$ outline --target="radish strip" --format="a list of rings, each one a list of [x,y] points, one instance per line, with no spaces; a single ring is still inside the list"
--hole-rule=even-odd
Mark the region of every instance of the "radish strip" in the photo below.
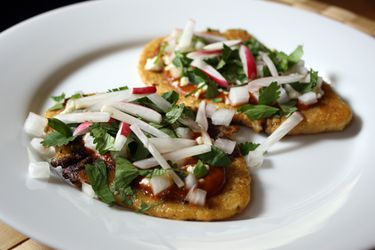
[[[104,106],[102,109],[103,112],[108,112],[114,119],[133,125],[133,124],[137,124],[141,129],[150,134],[156,137],[166,138],[171,137],[162,131],[150,125],[139,119],[122,112],[117,109],[110,106]]]
[[[172,106],[169,102],[159,95],[157,94],[152,94],[147,96],[147,98],[150,100],[164,112],[168,112],[171,108]]]
[[[136,124],[134,124],[130,126],[131,129],[138,138],[154,157],[157,163],[157,165],[159,165],[164,169],[166,169],[171,170],[168,173],[173,179],[175,183],[178,187],[180,187],[184,186],[184,183],[180,178],[173,170],[165,159],[158,151],[152,143],[151,144],[145,134],[141,131],[140,127]]]
[[[191,139],[175,138],[150,138],[149,141],[153,144],[154,144],[160,153],[166,153],[170,152],[184,148],[189,147],[196,145],[196,141]]]
[[[86,108],[95,104],[99,102],[113,98],[117,98],[124,99],[128,97],[131,93],[129,90],[121,90],[123,91],[119,91],[107,93],[100,93],[90,96],[84,97],[74,100],[71,101],[72,105],[74,105],[75,109],[79,109]]]
[[[157,90],[155,86],[149,86],[145,87],[134,87],[132,90],[132,94],[151,94],[156,92]]]
[[[115,108],[119,110],[135,116],[139,116],[148,121],[156,123],[160,123],[162,120],[162,116],[157,112],[152,109],[136,104],[132,103],[118,102],[111,105]]]
[[[226,38],[222,36],[212,34],[204,32],[195,32],[194,34],[198,37],[200,37],[207,41],[208,42],[222,42],[226,40]]]
[[[192,44],[193,33],[194,31],[195,21],[190,19],[186,24],[182,34],[179,39],[178,44],[176,48],[177,51],[185,51],[190,49]]]
[[[133,94],[129,93],[126,97],[123,95],[114,96],[101,101],[96,103],[92,105],[87,107],[87,110],[92,111],[100,111],[103,106],[107,105],[111,105],[114,103],[122,101],[126,102],[130,102],[143,97],[148,96],[148,94]]]
[[[228,40],[220,42],[212,43],[202,48],[205,50],[220,50],[224,48],[224,44],[229,47],[235,46],[240,44],[243,42],[240,40]]]
[[[201,127],[204,131],[207,131],[208,127],[208,123],[206,113],[206,105],[205,101],[201,101],[198,108],[196,116],[196,121]]]
[[[220,50],[214,50],[210,51],[200,50],[202,51],[197,51],[191,52],[186,55],[187,57],[187,58],[195,60],[196,59],[204,60],[205,59],[214,58],[220,55],[223,52]]]
[[[266,65],[268,68],[270,72],[273,77],[278,77],[279,75],[277,70],[273,62],[269,56],[265,53],[261,52],[260,54],[263,61]]]
[[[197,60],[199,59],[191,61],[191,66],[194,67],[195,67],[199,69],[209,76],[212,80],[220,86],[225,88],[229,87],[229,84],[227,80],[214,68],[213,67],[202,60]]]
[[[95,123],[96,122],[108,122],[110,119],[110,115],[106,112],[80,112],[82,113],[77,113],[59,114],[54,117],[58,119],[67,124],[76,123],[91,122]]]
[[[92,122],[87,122],[89,121],[82,123],[74,130],[73,135],[74,136],[79,136],[85,134],[89,131],[89,129],[92,124]]]
[[[164,158],[173,162],[176,162],[183,159],[193,156],[209,152],[211,151],[211,146],[202,144],[204,145],[199,145],[182,149],[169,153],[163,155]],[[146,169],[154,167],[158,165],[159,165],[157,161],[153,156],[152,158],[150,158],[134,162],[133,164],[139,168],[144,169]]]
[[[257,73],[257,69],[256,62],[250,50],[247,46],[243,45],[241,45],[239,49],[239,54],[241,62],[243,66],[244,71],[249,80],[253,79],[256,77]]]

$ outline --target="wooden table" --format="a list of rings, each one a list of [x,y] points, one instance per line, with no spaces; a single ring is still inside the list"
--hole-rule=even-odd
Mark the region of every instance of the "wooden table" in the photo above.
[[[354,27],[367,33],[375,37],[375,21],[369,19],[344,9],[330,5],[326,3],[316,1],[306,0],[274,0],[274,2],[278,2],[295,7],[315,12],[327,17],[334,19],[338,21]],[[10,249],[15,250],[48,250],[52,248],[50,248],[42,244],[37,242],[18,232],[5,224],[0,222],[0,250],[6,250]]]

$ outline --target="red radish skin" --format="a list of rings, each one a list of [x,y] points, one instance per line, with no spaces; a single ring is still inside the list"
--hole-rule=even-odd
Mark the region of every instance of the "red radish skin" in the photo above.
[[[157,90],[155,86],[149,86],[145,87],[137,87],[132,89],[132,94],[149,94],[156,93]]]
[[[85,134],[89,131],[89,129],[92,124],[92,122],[83,122],[85,123],[81,123],[75,130],[74,129],[73,136],[77,136]]]
[[[122,122],[121,123],[121,135],[125,136],[126,138],[130,133],[131,132],[130,125],[128,123]]]
[[[216,83],[220,86],[226,88],[230,87],[229,86],[229,84],[227,80],[214,68],[213,67],[202,60],[194,60],[191,64],[192,67],[195,67],[199,69],[206,74]]]
[[[256,78],[257,71],[256,68],[256,62],[250,50],[247,46],[243,45],[241,45],[239,51],[241,60],[244,66],[244,70],[247,75],[248,79],[251,80],[255,78]]]
[[[212,58],[218,56],[222,53],[222,50],[207,50],[209,51],[204,50],[201,50],[193,52],[187,54],[187,57],[194,60],[195,59],[205,59]]]

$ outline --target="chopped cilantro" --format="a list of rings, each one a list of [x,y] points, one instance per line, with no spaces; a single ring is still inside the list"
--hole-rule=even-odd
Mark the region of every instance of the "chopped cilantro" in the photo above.
[[[279,72],[284,72],[294,65],[300,60],[303,55],[303,48],[302,46],[298,46],[290,55],[285,54],[284,52],[276,51],[272,51],[269,55],[276,67]]]
[[[168,44],[169,43],[165,42],[163,43],[162,43],[159,49],[158,53],[154,62],[154,64],[158,64],[158,63],[161,59],[162,55],[163,55],[165,50],[168,45]]]
[[[80,93],[75,93],[77,94],[73,94],[72,97],[71,95],[69,99],[76,100],[74,99],[78,99],[82,97],[82,94]]]
[[[148,204],[142,200],[140,205],[140,209],[136,212],[140,213],[144,213],[150,209],[157,206],[161,204],[161,202],[160,202],[153,204]]]
[[[205,93],[205,97],[208,99],[211,99],[216,97],[221,93],[218,90],[218,85],[210,81],[208,82],[207,83],[207,89]]]
[[[52,107],[48,109],[50,111],[59,110],[64,108],[65,97],[65,93],[60,94],[62,95],[56,96],[52,96],[51,98],[55,103]]]
[[[290,100],[290,101],[286,103],[280,104],[280,108],[283,115],[287,117],[291,115],[293,113],[298,110],[296,106],[297,102],[296,100]]]
[[[274,103],[280,96],[280,86],[276,83],[278,82],[272,82],[269,86],[261,88],[260,90],[259,99],[259,104],[264,105],[270,105]]]
[[[109,88],[107,92],[115,92],[119,91],[128,90],[129,89],[128,86],[121,86],[121,87],[110,89]]]
[[[195,177],[199,179],[199,178],[203,178],[204,177],[208,174],[208,170],[206,166],[205,166],[201,160],[198,160],[197,164],[195,166],[193,173],[195,176]]]
[[[278,113],[279,109],[271,106],[265,105],[257,105],[247,104],[242,106],[237,110],[247,115],[250,119],[255,120],[257,120],[270,117]]]
[[[294,89],[302,94],[306,93],[311,91],[316,87],[318,79],[318,72],[311,69],[309,73],[310,75],[310,82],[306,83],[302,83],[298,82],[294,83],[290,83],[290,84]]]
[[[259,52],[270,52],[270,50],[256,39],[253,37],[251,38],[245,42],[245,44],[251,51],[254,57],[257,57],[259,54]]]
[[[193,111],[188,107],[187,108],[184,104],[180,104],[178,105],[176,104],[172,106],[171,110],[166,113],[165,121],[170,124],[174,124],[180,118],[194,118],[195,116]]]
[[[215,98],[211,100],[214,101],[212,102],[219,103],[223,101],[223,98]]]
[[[165,93],[164,94],[163,92],[162,97],[166,100],[171,104],[175,104],[179,99],[179,94],[175,91],[170,91]]]
[[[218,148],[214,146],[211,146],[211,151],[197,156],[201,161],[211,166],[222,167],[228,166],[231,164],[231,160],[229,156],[224,152]]]
[[[114,136],[116,135],[118,128],[118,124],[114,123],[95,123],[90,126],[90,134],[94,139],[94,143],[96,144],[96,148],[99,152],[100,154],[104,154],[111,150],[114,150],[114,143],[115,139]]]
[[[188,68],[192,60],[186,57],[186,53],[178,52],[176,50],[175,55],[175,57],[172,62],[176,67],[183,68]]]
[[[66,145],[70,142],[74,140],[75,138],[76,137],[72,136],[72,132],[68,125],[67,125],[63,122],[55,118],[49,118],[48,121],[48,126],[55,130],[47,135],[45,139],[42,141],[42,145],[47,147],[52,146],[61,146]]]
[[[246,142],[244,143],[240,143],[239,146],[240,151],[242,155],[247,155],[250,151],[254,151],[260,144],[250,142]]]

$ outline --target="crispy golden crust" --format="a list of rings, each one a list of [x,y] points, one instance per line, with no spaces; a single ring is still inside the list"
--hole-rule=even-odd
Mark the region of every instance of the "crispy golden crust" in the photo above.
[[[181,220],[195,220],[204,221],[221,220],[229,218],[239,213],[245,209],[250,201],[250,188],[251,180],[248,168],[244,159],[241,157],[234,160],[231,166],[227,167],[227,181],[221,193],[207,199],[206,205],[203,207],[189,204],[185,204],[168,201],[161,203],[156,199],[144,194],[140,191],[138,191],[134,204],[131,209],[136,210],[140,210],[142,201],[148,204],[160,204],[148,210],[145,213],[152,216]]]
[[[341,131],[348,125],[352,118],[352,112],[350,108],[326,83],[323,87],[325,94],[320,100],[319,103],[302,112],[304,114],[305,120],[294,129],[290,134],[309,134],[333,131]],[[158,92],[161,93],[175,89],[171,86],[170,81],[163,73],[157,72],[147,71],[143,68],[147,59],[153,57],[164,38],[159,38],[152,41],[146,45],[140,57],[138,68],[139,73],[144,83],[150,85],[155,84],[158,88]],[[270,133],[276,129],[286,117],[280,117],[262,120],[252,120],[242,113],[238,113],[233,117],[234,121],[239,122],[251,128],[257,132],[265,131],[266,133]],[[238,39],[247,40],[251,37],[249,33],[243,30],[237,29],[230,29],[221,34],[228,39]],[[192,96],[186,98],[182,95],[179,101],[197,110],[200,100]],[[223,103],[216,103],[214,104],[220,108],[236,109],[230,105],[227,105]]]

